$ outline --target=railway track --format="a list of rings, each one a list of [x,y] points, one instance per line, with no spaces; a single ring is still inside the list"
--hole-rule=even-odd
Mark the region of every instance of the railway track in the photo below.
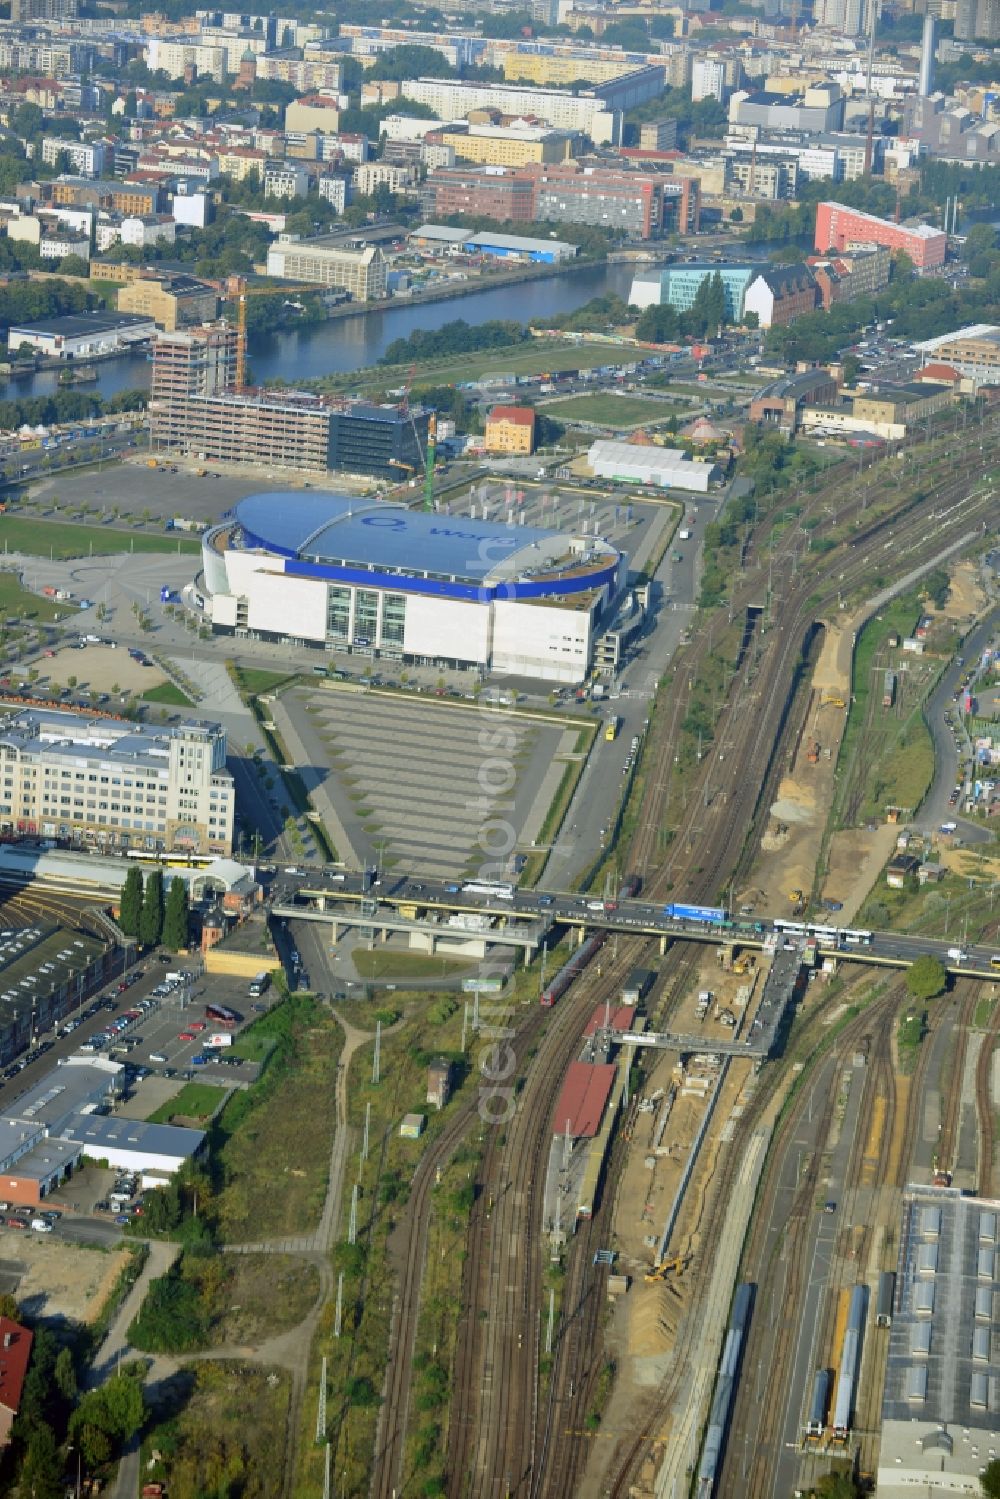
[[[994,1002],[986,1032],[977,1062],[976,1077],[976,1099],[979,1140],[978,1187],[981,1195],[989,1197],[994,1196],[994,1181],[997,1151],[996,1128],[998,1112],[994,1104],[992,1080],[993,1058],[1000,1034],[1000,1002]]]
[[[553,1134],[553,1105],[561,1079],[579,1047],[582,1031],[594,1005],[618,988],[647,945],[639,938],[624,940],[609,965],[589,969],[551,1011],[538,1010],[539,1022],[548,1019],[513,1117],[489,1144],[483,1163],[481,1187],[488,1203],[472,1222],[463,1296],[464,1320],[459,1332],[461,1384],[456,1378],[449,1432],[449,1495],[487,1499],[511,1499],[531,1492],[535,1438],[542,1279],[541,1240],[545,1171]]]
[[[800,1324],[786,1309],[801,1305],[811,1264],[810,1250],[820,1185],[825,1175],[827,1142],[842,1094],[845,1069],[867,1035],[873,1040],[844,1192],[837,1211],[853,1224],[851,1205],[861,1178],[865,1146],[873,1117],[879,1084],[891,1079],[891,1055],[888,1031],[895,1000],[888,996],[849,1023],[838,1038],[831,1078],[815,1134],[816,1141],[792,1201],[781,1254],[773,1253],[767,1263],[755,1264],[748,1256],[743,1274],[758,1283],[757,1309],[745,1359],[745,1368],[767,1364],[767,1385],[774,1397],[762,1404],[751,1393],[748,1381],[738,1395],[733,1428],[755,1431],[752,1458],[745,1443],[742,1473],[738,1472],[737,1444],[733,1444],[725,1464],[730,1481],[738,1480],[749,1499],[763,1499],[771,1494],[782,1443],[787,1401],[779,1398],[781,1372],[792,1366]],[[789,1141],[801,1125],[807,1090],[803,1091],[782,1135],[783,1143],[772,1153],[774,1161],[784,1163]],[[830,1343],[841,1276],[827,1298],[827,1314],[820,1320],[816,1348],[823,1351]],[[768,1183],[766,1217],[770,1216],[777,1179]],[[765,1349],[769,1326],[774,1328],[769,1347]]]
[[[942,1073],[948,1072],[951,1084],[943,1089],[945,1105],[941,1123],[937,1153],[937,1165],[940,1170],[952,1172],[957,1164],[957,1156],[960,1140],[962,1098],[966,1055],[971,1026],[980,995],[985,986],[978,983],[959,980],[959,988],[964,991],[958,999],[958,1012],[951,1030],[954,1041],[954,1049],[942,1067]]]
[[[604,1188],[592,1220],[581,1224],[568,1247],[562,1310],[536,1464],[530,1499],[561,1499],[582,1477],[594,1439],[584,1423],[593,1405],[594,1387],[602,1369],[600,1328],[604,1303],[601,1297],[603,1275],[594,1271],[593,1258],[596,1249],[609,1242],[615,1194],[609,1189],[625,1156],[625,1144],[619,1129],[606,1170]],[[699,955],[674,948],[675,965],[656,1010],[655,1023],[658,1028],[668,1028],[673,1011],[688,988],[700,961]]]
[[[863,501],[858,499],[839,510],[838,524],[855,515],[860,523],[837,581],[816,598],[804,576],[797,590],[789,589],[781,608],[781,622],[755,650],[746,650],[730,685],[729,703],[716,726],[715,744],[731,742],[735,750],[722,772],[722,753],[713,747],[700,777],[701,807],[694,798],[665,867],[658,869],[656,859],[684,702],[676,693],[669,715],[657,714],[649,743],[644,792],[629,866],[645,874],[650,894],[683,880],[686,894],[715,896],[722,880],[736,868],[774,769],[776,751],[807,624],[828,608],[839,592],[859,585],[872,566],[865,545],[899,517],[862,525]],[[462,1487],[471,1471],[487,1472],[513,1494],[530,1471],[534,1424],[524,1419],[526,1405],[533,1399],[537,1369],[540,1271],[532,1213],[540,1226],[541,1203],[532,1192],[532,1176],[542,1146],[526,1144],[530,1126],[547,1136],[551,1119],[535,1100],[543,1094],[529,1077],[517,1118],[524,1121],[504,1194],[502,1219],[476,1208],[472,1238],[483,1236],[480,1249],[471,1241],[466,1286],[500,1273],[487,1267],[485,1236],[500,1238],[524,1227],[520,1243],[526,1253],[518,1327],[514,1359],[503,1363],[501,1385],[522,1387],[513,1399],[501,1394],[501,1410],[482,1399],[477,1423],[466,1392],[481,1393],[474,1368],[499,1371],[497,1317],[473,1325],[468,1311],[454,1386],[458,1404],[449,1431],[451,1494],[498,1492]],[[410,1240],[397,1302],[393,1357],[387,1382],[387,1439],[379,1445],[372,1494],[389,1499],[401,1469],[411,1360],[430,1197],[430,1180],[475,1121],[463,1108],[421,1163],[409,1204]],[[927,501],[910,501],[903,507],[917,540],[899,536],[893,544],[895,561],[914,566],[941,543],[920,524]],[[703,635],[679,657],[675,678],[696,672],[712,642]],[[757,575],[735,589],[730,613],[745,611],[761,593]],[[737,1152],[729,1150],[712,1199],[717,1214]],[[795,557],[794,538],[782,537],[771,555],[782,565]],[[822,488],[808,503],[801,519],[820,514],[830,491]],[[529,1047],[540,1022],[530,1020],[518,1033],[517,1048]],[[696,1296],[705,1290],[707,1270],[701,1265],[687,1282]],[[985,496],[970,500],[970,521],[989,511]],[[973,464],[964,464],[951,488],[966,486]],[[534,1330],[530,1366],[525,1357],[526,1334]],[[612,1479],[612,1492],[623,1492],[622,1469]],[[507,1435],[514,1450],[498,1464]],[[576,1038],[560,1050],[569,1061]],[[471,1431],[476,1424],[485,1429],[476,1440]],[[477,1352],[481,1333],[486,1346]]]

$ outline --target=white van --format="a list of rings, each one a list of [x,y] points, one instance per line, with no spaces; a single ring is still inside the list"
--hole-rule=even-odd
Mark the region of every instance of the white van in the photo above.
[[[31,1220],[30,1226],[32,1230],[38,1233],[52,1233],[52,1224],[44,1218],[36,1217]]]

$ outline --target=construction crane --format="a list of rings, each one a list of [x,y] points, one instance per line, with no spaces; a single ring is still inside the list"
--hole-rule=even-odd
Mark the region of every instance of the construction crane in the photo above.
[[[247,311],[247,300],[251,297],[279,295],[303,291],[315,292],[320,289],[314,283],[300,283],[249,287],[244,276],[229,277],[226,294],[229,299],[235,298],[237,303],[237,333],[236,364],[234,385],[237,393],[242,394],[246,388]]]

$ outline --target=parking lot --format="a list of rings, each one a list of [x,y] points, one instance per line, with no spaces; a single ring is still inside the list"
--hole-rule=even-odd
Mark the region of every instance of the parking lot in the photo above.
[[[494,728],[486,708],[425,698],[333,691],[317,693],[304,688],[285,694],[277,711],[286,710],[306,753],[297,763],[320,780],[356,853],[366,857],[382,847],[384,862],[436,877],[479,868],[488,852],[479,840],[482,830],[500,817],[527,846],[537,836],[563,769],[575,747],[578,731],[538,719],[507,714],[502,721],[503,759],[482,743]]]
[[[252,1082],[259,1073],[259,1064],[244,1057],[239,1038],[246,1025],[267,1009],[272,991],[250,1005],[245,981],[213,978],[210,984],[192,968],[174,967],[172,958],[159,975],[153,970],[150,977],[157,981],[127,1009],[116,1013],[102,1030],[86,1039],[80,1049],[88,1053],[108,1055],[125,1064],[133,1083],[151,1074],[186,1082],[197,1076],[231,1085]],[[84,1012],[99,1015],[102,1008],[110,1014],[118,996],[117,985],[115,995],[93,1002]],[[235,1022],[220,1017],[226,1012],[237,1017]],[[209,1007],[218,1008],[215,1017],[209,1011]]]

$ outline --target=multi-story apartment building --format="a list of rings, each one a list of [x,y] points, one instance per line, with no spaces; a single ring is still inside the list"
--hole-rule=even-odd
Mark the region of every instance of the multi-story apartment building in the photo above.
[[[836,301],[852,301],[863,296],[869,296],[888,285],[891,265],[891,252],[888,247],[872,245],[823,260],[818,257],[810,257],[808,262],[815,278],[822,306],[826,311]]]
[[[257,79],[279,81],[289,84],[301,93],[322,89],[340,92],[342,71],[339,62],[321,61],[276,53],[257,57]]]
[[[677,118],[665,118],[660,120],[646,122],[639,126],[639,149],[658,152],[673,150],[677,145]]]
[[[534,450],[535,412],[531,407],[497,406],[492,409],[487,418],[485,429],[485,447],[488,452],[501,454],[530,455]]]
[[[270,158],[265,163],[263,177],[263,190],[267,196],[281,198],[303,197],[307,194],[310,180],[307,170],[295,162]]]
[[[63,22],[76,19],[79,12],[79,0],[11,0],[10,21],[16,24],[44,20]]]
[[[62,206],[101,209],[129,216],[144,216],[158,213],[160,205],[160,189],[157,185],[63,176],[38,186],[38,198],[55,206]]]
[[[344,177],[332,174],[318,178],[317,184],[319,197],[329,202],[338,213],[343,213],[347,200],[348,185]]]
[[[582,49],[569,57],[544,53],[529,53],[520,49],[503,54],[502,64],[505,80],[514,83],[529,83],[535,86],[550,87],[564,87],[582,79],[595,84],[615,79],[644,65],[646,60],[630,54],[623,54],[616,59],[590,55]]]
[[[692,101],[697,102],[712,97],[721,103],[726,95],[726,70],[723,62],[710,58],[695,58],[692,63],[691,79]]]
[[[700,189],[696,180],[659,173],[579,166],[574,162],[526,167],[520,169],[436,170],[429,175],[421,197],[429,214],[439,218],[453,213],[480,214],[505,222],[562,222],[611,228],[640,239],[657,238],[667,229],[684,233],[695,232],[699,223]]]
[[[281,239],[268,250],[267,274],[285,279],[308,282],[346,291],[355,301],[376,300],[385,297],[387,287],[385,259],[377,245],[354,249],[331,241],[329,236],[318,236],[307,240]]]
[[[444,218],[454,214],[489,217],[499,222],[531,223],[535,216],[535,184],[533,178],[512,173],[487,172],[456,168],[435,170],[429,176],[421,198],[431,216]]]
[[[286,131],[319,132],[325,134],[335,134],[339,131],[340,112],[337,95],[309,94],[289,103],[286,109],[284,122]]]
[[[492,166],[520,166],[555,163],[568,159],[582,150],[584,137],[578,132],[522,125],[474,125],[460,129],[446,129],[429,136],[431,140],[451,149],[456,159]]]
[[[926,224],[897,224],[831,201],[818,204],[814,244],[817,251],[822,253],[831,249],[843,251],[857,244],[875,244],[906,253],[919,273],[933,271],[944,265],[947,240],[946,233]]]
[[[0,829],[125,848],[186,849],[194,852],[228,854],[232,847],[235,796],[232,778],[226,767],[226,733],[219,724],[188,721],[173,728],[147,726],[120,719],[56,709],[26,709],[7,715],[0,723]]]
[[[178,41],[152,37],[145,48],[145,61],[151,71],[161,71],[171,78],[184,78],[187,69],[193,69],[197,77],[210,77],[219,84],[223,83],[227,70],[227,52],[226,47],[192,41]]]
[[[99,177],[105,168],[107,150],[104,142],[96,141],[80,141],[55,137],[44,137],[42,144],[42,162],[46,165],[55,166],[63,153],[74,173],[91,178]]]
[[[44,39],[23,39],[7,35],[0,38],[0,71],[14,71],[54,79],[63,79],[82,74],[89,74],[93,67],[96,49],[90,43],[59,41]]]
[[[664,185],[670,180],[664,176],[590,168],[579,171],[554,169],[542,170],[536,181],[535,215],[538,220],[571,223],[611,228],[624,232],[629,238],[648,239],[661,235],[664,225]]]
[[[766,200],[794,199],[798,186],[798,162],[794,156],[753,159],[733,153],[726,153],[726,189],[744,196]]]
[[[576,94],[558,90],[524,88],[508,84],[478,84],[436,79],[413,79],[402,82],[401,92],[405,97],[429,106],[438,118],[449,121],[465,117],[476,110],[496,110],[506,117],[533,117],[557,128],[583,132],[596,143],[617,143],[620,139],[621,116],[623,111],[660,95],[664,86],[664,70],[658,66],[635,70]]]
[[[371,196],[379,186],[383,186],[393,193],[403,193],[408,191],[415,185],[416,173],[411,166],[379,160],[358,165],[355,169],[354,184],[357,193],[363,196]]]
[[[917,350],[931,360],[949,365],[977,385],[1000,383],[1000,326],[979,324],[966,326],[953,332],[930,339],[916,345]]]

